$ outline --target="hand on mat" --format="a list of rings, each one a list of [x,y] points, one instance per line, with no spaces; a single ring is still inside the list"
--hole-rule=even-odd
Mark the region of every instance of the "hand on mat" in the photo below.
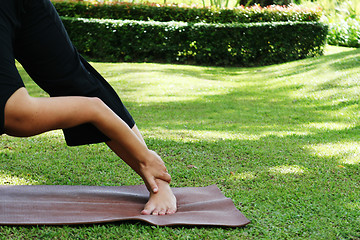
[[[169,183],[158,179],[156,181],[157,185],[159,188],[157,193],[154,193],[150,192],[150,197],[141,214],[146,215],[160,215],[173,214],[177,211],[177,207],[176,198],[173,193],[169,185]]]
[[[146,160],[145,162],[141,162],[140,165],[139,170],[139,174],[143,179],[150,193],[157,193],[159,189],[159,187],[156,181],[154,180],[159,179],[160,179],[168,183],[170,183],[171,179],[171,177],[167,171],[167,170],[161,158],[153,151],[149,150],[150,154],[150,155]]]

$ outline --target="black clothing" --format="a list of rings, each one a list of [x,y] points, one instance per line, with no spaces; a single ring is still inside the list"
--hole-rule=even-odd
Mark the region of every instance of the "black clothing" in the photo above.
[[[15,59],[19,61],[32,79],[51,96],[78,96],[99,97],[104,102],[132,128],[135,124],[133,119],[114,90],[98,72],[83,58],[79,54],[72,44],[58,15],[50,0],[0,0],[0,134],[4,134],[4,107],[10,96],[18,89],[24,85],[15,65]],[[86,124],[68,129],[64,129],[64,133],[67,144],[71,146],[109,141],[110,140],[91,124]]]

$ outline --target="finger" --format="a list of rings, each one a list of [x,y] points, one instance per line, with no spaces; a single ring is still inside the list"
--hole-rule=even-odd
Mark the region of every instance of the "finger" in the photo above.
[[[147,179],[148,184],[150,189],[153,193],[157,193],[158,191],[158,187],[156,183],[154,178],[150,177],[152,178]]]
[[[171,175],[169,173],[165,172],[161,175],[160,179],[169,183],[171,182]]]

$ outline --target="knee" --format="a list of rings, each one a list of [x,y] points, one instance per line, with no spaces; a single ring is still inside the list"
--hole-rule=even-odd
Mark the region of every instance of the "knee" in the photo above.
[[[92,98],[88,98],[89,102],[88,107],[90,108],[89,111],[91,111],[93,115],[101,115],[103,112],[104,108],[108,108],[107,106],[100,98],[96,97],[90,97]]]
[[[5,106],[5,110],[4,115],[5,115],[4,124],[5,133],[9,135],[22,137],[29,136],[32,129],[31,122],[32,117],[33,119],[34,110],[33,112],[34,106],[32,99],[28,94],[25,88],[21,88],[15,92],[8,100]]]
[[[95,107],[95,108],[99,108],[103,106],[104,105],[106,104],[99,98],[97,97],[90,97],[89,100],[91,105]]]

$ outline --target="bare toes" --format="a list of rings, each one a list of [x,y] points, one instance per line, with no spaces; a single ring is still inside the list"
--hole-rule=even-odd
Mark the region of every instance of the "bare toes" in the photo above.
[[[145,209],[141,211],[141,214],[144,215],[149,215],[152,213]]]
[[[165,215],[166,214],[166,210],[160,210],[159,213],[159,215]]]
[[[168,215],[176,213],[176,211],[178,210],[174,209],[171,208],[167,210],[166,214],[168,214]]]
[[[153,213],[155,210],[156,209],[154,205],[152,204],[147,204],[141,212],[142,215],[149,215],[153,214]]]

